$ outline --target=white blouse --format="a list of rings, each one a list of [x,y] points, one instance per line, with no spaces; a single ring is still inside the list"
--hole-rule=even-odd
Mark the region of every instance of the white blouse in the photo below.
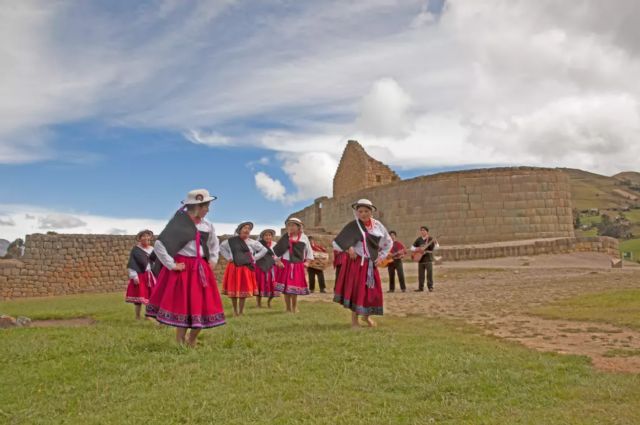
[[[209,262],[214,266],[218,261],[220,244],[214,228],[213,224],[204,219],[201,222],[196,224],[196,228],[200,231],[204,232],[208,232],[207,246],[208,246],[210,255]],[[164,266],[171,270],[175,269],[175,261],[168,253],[165,247],[161,241],[157,240],[154,245],[154,249],[158,258]],[[177,254],[188,257],[197,257],[196,246],[195,239],[186,244]],[[200,248],[200,256],[204,256],[204,250],[202,246]]]
[[[137,271],[134,270],[129,268],[128,270],[128,274],[130,279],[135,279],[138,275]],[[152,253],[154,248],[152,246],[144,247],[140,245],[136,245],[142,249],[149,255]],[[151,263],[149,262],[146,267],[145,271],[150,271],[151,269]]]
[[[267,248],[263,246],[260,242],[250,238],[245,240],[245,242],[249,248],[254,261],[258,260],[265,256],[268,252]],[[233,255],[229,245],[228,239],[221,243],[220,248],[220,254],[225,257],[229,261],[233,261]]]
[[[368,233],[374,236],[380,236],[378,259],[386,258],[390,251],[393,245],[393,241],[384,225],[380,221],[372,219],[373,225],[371,230],[368,230]],[[364,258],[370,258],[365,254],[362,239],[361,239],[354,245],[354,249],[357,255]],[[339,252],[343,251],[335,242],[332,243],[334,250]]]
[[[302,233],[301,232],[299,242],[305,242],[304,261],[315,259],[314,258],[314,256],[313,251],[311,247],[311,244],[306,234]],[[289,251],[287,248],[287,251],[279,258],[289,261],[290,257]]]

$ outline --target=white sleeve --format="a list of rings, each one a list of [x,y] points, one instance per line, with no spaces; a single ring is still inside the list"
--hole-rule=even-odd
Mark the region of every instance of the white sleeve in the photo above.
[[[334,241],[332,242],[332,246],[334,250],[339,252],[343,252],[343,251],[338,244]]]
[[[158,259],[164,266],[170,270],[174,269],[176,264],[173,258],[167,252],[166,248],[160,240],[157,240],[154,244],[154,250]]]
[[[310,241],[306,235],[305,236],[305,261],[308,260],[314,260],[314,255],[313,250],[312,250]]]
[[[219,247],[219,251],[220,255],[221,255],[229,261],[233,261],[233,258],[228,239],[221,243]]]
[[[264,257],[268,252],[267,248],[266,248],[258,241],[257,241],[250,239],[251,243],[250,241],[253,256],[256,261]]]
[[[135,279],[138,275],[137,271],[136,271],[132,269],[128,268],[128,275],[130,279]]]
[[[217,263],[219,259],[220,243],[215,231],[213,224],[210,224],[210,234],[207,243],[209,250],[210,257],[209,260],[210,263]]]
[[[386,258],[390,251],[393,245],[393,241],[390,236],[385,226],[380,223],[380,227],[383,234],[382,236],[380,245],[381,249],[379,253],[378,258]]]

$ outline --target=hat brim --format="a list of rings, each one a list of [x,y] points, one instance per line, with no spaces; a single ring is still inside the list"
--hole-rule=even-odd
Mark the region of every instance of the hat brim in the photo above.
[[[273,229],[264,229],[259,236],[261,240],[266,233],[271,233],[273,237],[274,236],[276,235],[276,231]]]
[[[250,227],[250,231],[253,230],[254,226],[255,225],[251,222],[243,222],[239,224],[236,229],[236,233],[238,233],[238,235],[243,227],[248,225]]]
[[[372,210],[373,211],[377,211],[377,207],[374,206],[376,205],[371,205],[359,203],[355,203],[351,205],[352,209],[356,210],[358,207],[363,206],[368,208]]]
[[[293,223],[301,227],[303,226],[303,223],[301,221],[288,219],[288,220],[285,221],[285,225],[290,224],[288,223]]]
[[[180,202],[184,205],[196,205],[205,203],[213,201],[217,199],[217,197],[215,196],[210,196],[200,201],[190,200],[183,200]]]

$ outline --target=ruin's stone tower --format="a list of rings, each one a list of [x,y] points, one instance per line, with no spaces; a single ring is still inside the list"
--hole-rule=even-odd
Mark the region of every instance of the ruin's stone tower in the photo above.
[[[381,162],[369,156],[361,145],[356,140],[349,140],[341,158],[339,165],[333,180],[333,197],[339,197],[360,190],[387,184],[396,181],[400,180],[399,176],[387,166]]]

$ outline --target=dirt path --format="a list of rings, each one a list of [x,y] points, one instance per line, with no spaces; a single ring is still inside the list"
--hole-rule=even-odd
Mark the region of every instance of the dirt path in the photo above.
[[[590,356],[594,365],[601,370],[640,373],[640,356],[612,357],[607,354],[614,350],[640,350],[640,331],[599,323],[545,319],[527,314],[534,307],[577,295],[615,289],[640,288],[640,267],[627,267],[623,269],[611,269],[608,256],[592,253],[572,254],[523,258],[509,258],[451,263],[436,267],[436,289],[433,293],[412,291],[417,288],[415,264],[407,263],[408,293],[397,292],[385,295],[385,313],[395,315],[422,314],[428,316],[461,319],[484,330],[486,334],[519,342],[528,347],[539,350]],[[330,302],[331,295],[315,294],[310,298]],[[385,276],[382,287],[387,288]]]

